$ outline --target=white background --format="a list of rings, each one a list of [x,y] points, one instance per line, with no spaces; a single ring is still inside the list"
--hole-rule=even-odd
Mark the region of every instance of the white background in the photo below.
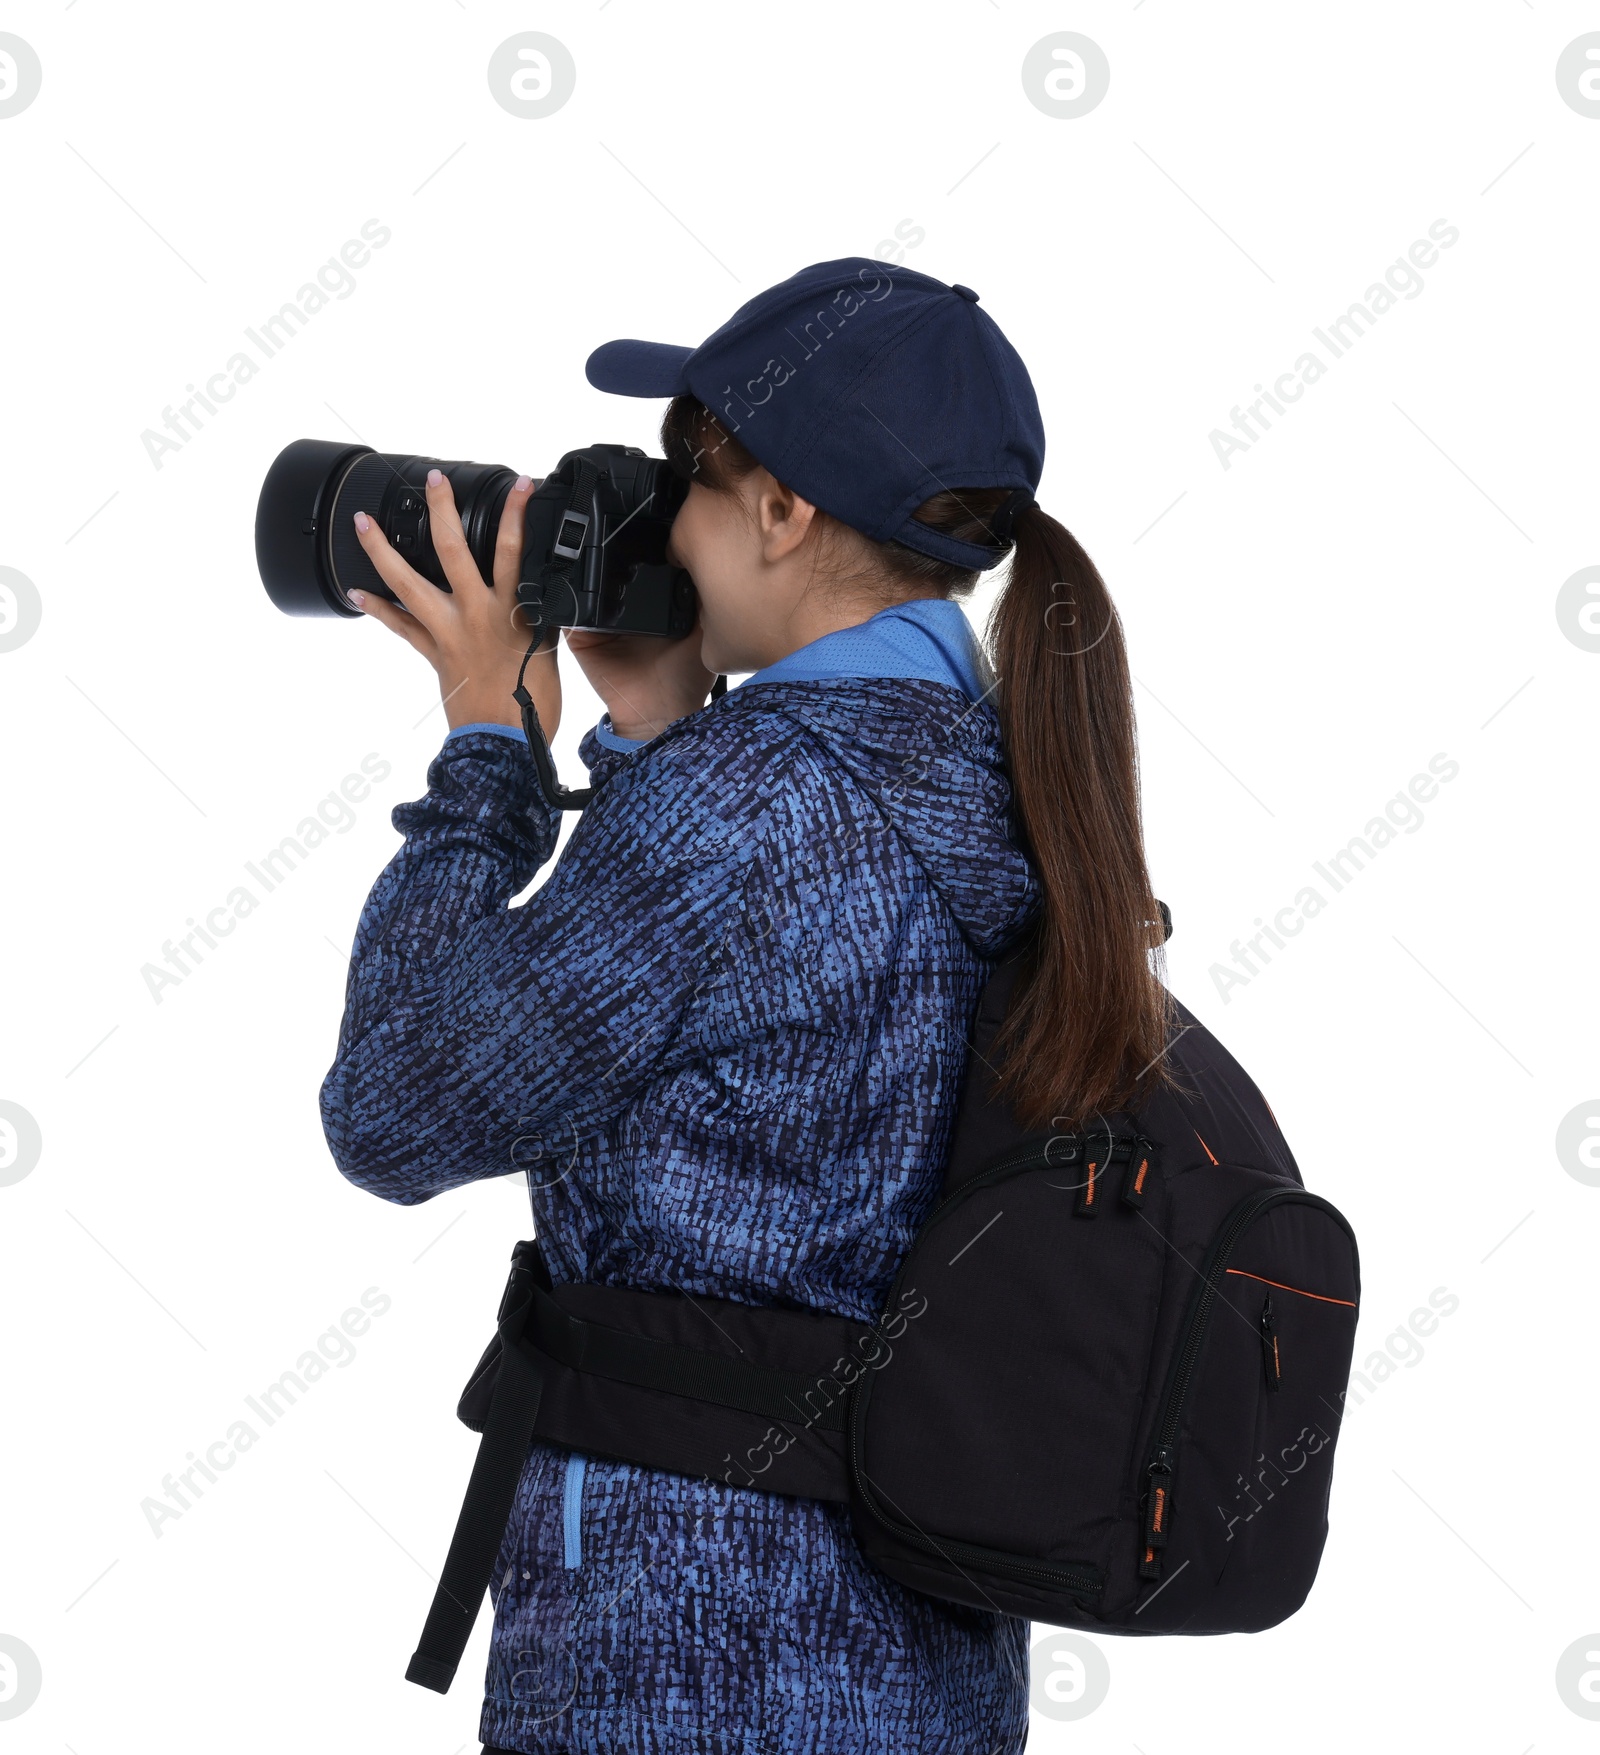
[[[0,662],[5,901],[1,1093],[40,1124],[38,1168],[0,1193],[4,1419],[0,1629],[39,1655],[44,1691],[1,1735],[17,1751],[369,1749],[423,1755],[473,1750],[488,1614],[446,1699],[403,1682],[476,1442],[452,1417],[528,1209],[515,1178],[402,1210],[345,1185],[322,1144],[315,1092],[333,1051],[352,925],[443,731],[431,671],[377,626],[285,619],[259,588],[251,532],[264,467],[295,436],[342,437],[543,471],[572,444],[652,441],[659,409],[591,392],[582,358],[614,335],[697,342],[746,298],[805,264],[916,236],[905,266],[973,285],[1031,366],[1051,441],[1041,497],[1097,558],[1125,617],[1137,686],[1151,869],[1176,918],[1170,982],[1263,1085],[1313,1187],[1343,1208],[1361,1237],[1365,1285],[1359,1365],[1442,1286],[1460,1306],[1345,1422],[1325,1565],[1305,1610],[1271,1633],[1218,1639],[1104,1640],[1110,1695],[1076,1724],[1035,1718],[1032,1749],[1172,1755],[1245,1747],[1587,1750],[1596,1732],[1557,1695],[1557,1657],[1596,1628],[1592,1275],[1600,1197],[1558,1161],[1557,1123],[1600,1090],[1593,1023],[1595,655],[1562,634],[1555,597],[1568,576],[1597,563],[1594,325],[1600,125],[1561,101],[1556,58],[1600,13],[1566,0],[1293,7],[1112,0],[1067,7],[1013,0],[786,8],[438,0],[235,8],[19,0],[0,19],[43,63],[38,101],[0,124],[5,358],[0,561],[34,582],[43,624]],[[157,1539],[139,1507],[373,1285],[393,1303],[336,1368]],[[373,751],[393,766],[370,800],[158,1005],[140,974]],[[337,299],[158,470],[140,438],[374,217],[393,234]],[[1222,467],[1208,439],[1441,218],[1460,240],[1258,443]],[[1223,998],[1212,972],[1441,751],[1461,772],[1283,952]],[[576,95],[544,120],[508,115],[485,80],[495,46],[528,28],[557,35],[577,63]],[[1046,116],[1022,89],[1026,51],[1064,28],[1093,37],[1112,67],[1107,99],[1078,120]],[[569,779],[594,700],[574,682],[557,754]]]

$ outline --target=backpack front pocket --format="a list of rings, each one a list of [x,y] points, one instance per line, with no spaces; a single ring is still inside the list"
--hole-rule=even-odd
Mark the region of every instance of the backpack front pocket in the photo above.
[[[1044,1620],[1092,1613],[1133,1512],[1128,1490],[1162,1284],[1161,1185],[1141,1141],[1119,1140],[1110,1152],[1101,1142],[1057,1142],[976,1176],[934,1211],[919,1234],[888,1301],[898,1324],[855,1392],[850,1463],[858,1529],[869,1554],[892,1575],[915,1585],[938,1577],[942,1594]]]
[[[1274,1625],[1298,1608],[1314,1579],[1326,1534],[1328,1489],[1358,1311],[1359,1279],[1355,1244],[1347,1223],[1331,1204],[1296,1187],[1246,1196],[1227,1216],[1202,1265],[1173,1358],[1143,1467],[1139,1574],[1146,1587],[1130,1619],[1155,1631],[1257,1630]]]

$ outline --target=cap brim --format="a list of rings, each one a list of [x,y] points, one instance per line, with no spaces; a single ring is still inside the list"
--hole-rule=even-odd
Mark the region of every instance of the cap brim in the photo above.
[[[607,393],[644,398],[670,398],[688,391],[685,368],[695,349],[622,338],[599,346],[587,359],[585,370],[590,385]]]

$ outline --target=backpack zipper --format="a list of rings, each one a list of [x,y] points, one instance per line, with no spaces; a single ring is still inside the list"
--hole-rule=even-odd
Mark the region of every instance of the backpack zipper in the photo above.
[[[1275,1325],[1271,1297],[1269,1293],[1264,1299],[1259,1322],[1265,1378],[1268,1391],[1275,1392],[1281,1388],[1282,1366],[1277,1331]]]
[[[1052,1151],[1050,1147],[1038,1147],[1002,1160],[964,1182],[933,1208],[920,1229],[929,1228],[972,1192],[1024,1169],[1066,1169],[1077,1164],[1104,1139],[1107,1143],[1105,1154],[1095,1158],[1096,1179],[1116,1163],[1138,1162],[1142,1152],[1144,1168],[1154,1156],[1153,1148],[1145,1138],[1125,1134],[1107,1135],[1092,1135],[1086,1146],[1081,1135],[1066,1136],[1075,1142],[1063,1150]],[[1142,1206],[1146,1183],[1135,1168],[1122,1193],[1125,1205]],[[1087,1181],[1080,1190],[1079,1211],[1093,1210],[1093,1203],[1082,1198],[1090,1185]]]
[[[1329,1202],[1298,1187],[1268,1189],[1247,1197],[1234,1208],[1212,1246],[1186,1322],[1183,1339],[1173,1362],[1145,1469],[1144,1538],[1139,1570],[1141,1578],[1153,1579],[1161,1577],[1161,1550],[1167,1545],[1171,1521],[1171,1505],[1177,1441],[1186,1396],[1209,1324],[1210,1313],[1232,1249],[1247,1228],[1268,1208],[1284,1203],[1305,1204],[1329,1214],[1354,1241],[1353,1231],[1341,1213]],[[1263,1348],[1271,1347],[1274,1365],[1277,1357],[1269,1304],[1263,1313],[1260,1326]]]

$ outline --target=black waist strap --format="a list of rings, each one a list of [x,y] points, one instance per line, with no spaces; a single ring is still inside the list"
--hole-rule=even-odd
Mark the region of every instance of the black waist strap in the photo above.
[[[512,1268],[499,1310],[497,1337],[501,1355],[478,1451],[441,1577],[417,1648],[407,1668],[406,1679],[443,1693],[448,1691],[487,1587],[512,1505],[542,1395],[543,1371],[538,1354],[523,1337],[534,1288],[533,1244],[519,1243],[513,1253]]]
[[[548,1293],[536,1287],[532,1315],[539,1351],[570,1369],[780,1421],[801,1422],[825,1431],[842,1432],[845,1426],[843,1399],[825,1400],[818,1392],[819,1374],[778,1370],[749,1358],[710,1353],[610,1327],[572,1315]],[[769,1317],[788,1313],[763,1312]]]
[[[447,1693],[487,1588],[533,1437],[589,1454],[763,1490],[844,1502],[849,1498],[844,1442],[851,1386],[890,1353],[875,1325],[812,1312],[758,1308],[716,1299],[630,1291],[587,1284],[552,1287],[535,1241],[517,1243],[494,1337],[462,1395],[458,1415],[482,1437],[439,1584],[406,1679]]]

